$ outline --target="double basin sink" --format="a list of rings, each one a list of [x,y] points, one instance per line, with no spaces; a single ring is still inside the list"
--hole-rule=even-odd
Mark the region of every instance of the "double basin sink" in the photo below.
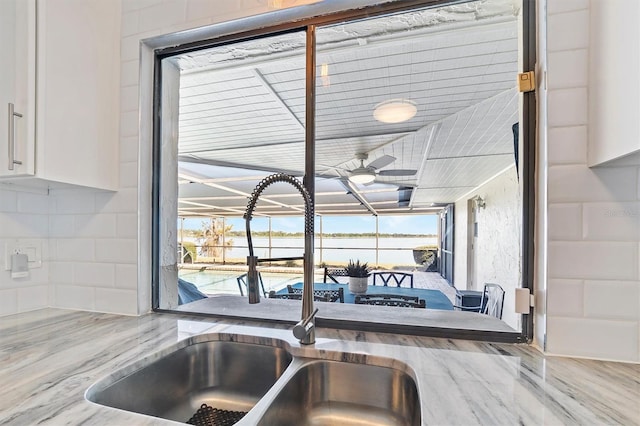
[[[276,339],[260,338],[237,341],[235,335],[214,334],[193,337],[181,342],[166,350],[122,369],[95,383],[86,391],[86,398],[95,403],[119,409],[184,423],[204,425],[334,425],[421,425],[421,409],[417,387],[410,368],[394,360],[394,367],[375,365],[375,360],[365,356],[366,362],[348,362],[335,359],[358,359],[348,354],[338,354],[330,359],[320,357],[294,356],[286,342]]]

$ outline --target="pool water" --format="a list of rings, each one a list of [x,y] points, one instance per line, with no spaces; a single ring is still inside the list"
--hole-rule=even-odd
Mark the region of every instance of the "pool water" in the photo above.
[[[227,294],[236,295],[240,294],[237,281],[237,277],[244,273],[236,271],[211,271],[207,270],[203,271],[185,270],[179,271],[179,277],[196,285],[200,291],[206,294],[211,295]],[[261,272],[264,285],[266,291],[274,290],[277,291],[284,288],[288,285],[303,281],[303,274],[267,272]],[[245,289],[243,289],[244,294],[246,295]]]

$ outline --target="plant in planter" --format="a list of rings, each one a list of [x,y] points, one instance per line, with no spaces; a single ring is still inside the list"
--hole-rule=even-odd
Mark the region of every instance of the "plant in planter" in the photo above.
[[[370,274],[371,269],[366,262],[361,264],[359,260],[354,261],[350,260],[346,268],[345,267],[348,277],[349,275],[349,292],[356,294],[364,294],[367,290],[368,278]]]

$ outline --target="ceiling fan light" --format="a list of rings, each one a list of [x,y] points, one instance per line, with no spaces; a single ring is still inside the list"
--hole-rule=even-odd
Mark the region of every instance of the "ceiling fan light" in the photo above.
[[[350,181],[357,184],[364,184],[372,182],[375,180],[375,174],[365,169],[363,170],[354,170],[349,177]]]
[[[384,101],[376,105],[374,109],[373,115],[376,120],[385,123],[398,123],[406,121],[414,117],[417,112],[417,107],[415,102],[407,99],[389,99],[391,100]]]

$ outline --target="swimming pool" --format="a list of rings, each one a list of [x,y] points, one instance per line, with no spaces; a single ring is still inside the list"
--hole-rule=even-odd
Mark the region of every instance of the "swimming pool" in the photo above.
[[[179,272],[179,277],[196,285],[200,291],[208,295],[214,295],[227,294],[238,295],[240,294],[236,278],[244,273],[237,271],[229,271],[209,270],[201,271],[184,269]],[[288,285],[303,281],[303,274],[268,272],[261,272],[262,277],[265,289],[268,293],[271,289],[277,291]]]

